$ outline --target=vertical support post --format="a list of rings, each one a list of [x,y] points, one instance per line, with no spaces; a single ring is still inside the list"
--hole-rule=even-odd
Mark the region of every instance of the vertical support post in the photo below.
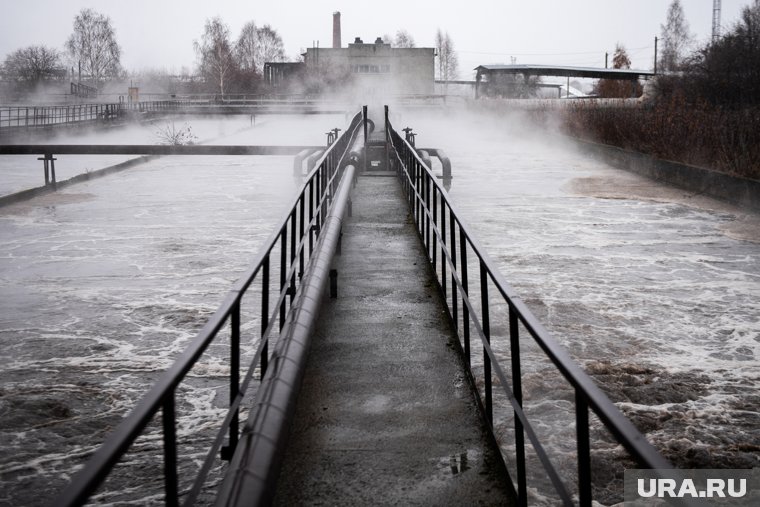
[[[293,267],[296,261],[296,236],[297,232],[296,213],[295,209],[291,212],[290,228],[291,232],[290,251],[290,266]],[[290,296],[291,306],[294,299],[296,290],[296,274],[292,274],[290,282]]]
[[[654,75],[657,75],[657,70],[658,50],[658,38],[659,37],[655,36],[654,43],[654,67],[653,69]]]
[[[444,255],[442,254],[441,284],[444,302],[447,303],[448,294],[447,283],[448,278],[447,273],[447,265],[446,260]],[[447,229],[446,208],[445,204],[448,204],[442,199],[441,228],[441,232],[444,242],[447,236],[446,231]],[[452,286],[452,297],[455,297],[455,293]]]
[[[239,298],[232,307],[230,317],[230,387],[229,397],[230,407],[234,404],[239,393],[240,379],[240,301]],[[229,428],[228,445],[222,448],[222,453],[221,458],[227,461],[231,460],[238,442],[239,428],[239,410],[235,410],[232,415]]]
[[[490,321],[489,308],[488,285],[488,273],[484,262],[481,258],[480,263],[481,308],[483,332],[487,343],[490,344]],[[488,423],[493,426],[492,380],[491,365],[491,361],[484,347],[483,354],[484,375],[485,387],[485,406]]]
[[[363,122],[364,144],[364,151],[362,172],[366,172],[367,168],[368,150],[368,108],[365,104],[362,108]]]
[[[56,157],[55,159],[51,153],[49,156],[50,166],[50,170],[51,182],[54,189],[55,190],[57,190],[57,184],[55,170],[55,166],[54,161],[55,163]]]
[[[416,174],[416,180],[418,212],[417,221],[418,219],[418,230],[424,239],[424,224],[423,220],[424,196],[422,174],[421,166],[411,152],[409,153],[414,165]]]
[[[424,240],[426,248],[426,256],[429,260],[431,257],[430,250],[431,244],[430,221],[430,216],[429,212],[430,208],[430,189],[431,185],[429,173],[425,169],[421,163],[420,165],[420,171],[421,171],[424,184],[423,191],[423,205],[424,227]]]
[[[318,239],[320,231],[321,221],[321,201],[322,193],[321,186],[322,174],[327,163],[327,158],[319,167],[315,175],[315,202],[314,211],[316,220],[314,224],[315,230],[315,238]]]
[[[515,308],[510,303],[509,309],[510,349],[512,372],[513,395],[518,404],[522,407],[523,399],[521,381],[521,366],[518,317]],[[522,423],[515,413],[515,437],[517,469],[518,491],[518,505],[525,507],[527,504],[527,485],[525,455],[524,432]]]
[[[460,266],[461,280],[465,294],[468,295],[468,275],[467,252],[467,246],[465,233],[460,224]],[[469,309],[463,298],[462,311],[462,316],[464,332],[464,351],[468,367],[468,369],[471,365],[470,336]]]
[[[305,246],[304,242],[305,236],[305,190],[302,190],[299,200],[299,234],[301,246],[299,254],[299,269],[298,276],[300,280],[303,276],[305,265]]]
[[[309,252],[310,258],[313,251],[314,245],[314,232],[312,224],[314,217],[314,177],[309,182],[309,212],[308,216],[309,220]]]
[[[36,160],[43,160],[45,186],[49,185],[50,181],[49,172],[49,168],[47,155],[42,156]]]
[[[433,271],[437,274],[438,270],[437,265],[437,261],[438,243],[441,243],[442,252],[445,244],[445,237],[439,237],[437,230],[439,209],[438,211],[438,193],[435,187],[433,189],[433,209],[432,213],[433,217],[433,233],[434,239],[432,247],[432,261]],[[442,263],[446,263],[445,255],[441,254]]]
[[[281,232],[280,251],[280,293],[285,289],[286,282],[287,260],[287,221]],[[279,328],[281,331],[284,326],[286,315],[286,299],[282,299],[279,309]]]
[[[262,289],[261,312],[261,337],[263,338],[269,325],[269,296],[270,274],[270,257],[268,253],[264,260],[262,268]],[[261,378],[262,380],[268,366],[268,341],[263,344],[262,350],[260,372]]]
[[[175,420],[175,408],[174,391],[172,391],[163,402],[162,409],[162,417],[164,444],[164,471],[165,493],[165,505],[173,507],[178,506],[178,488],[177,465],[176,431]]]
[[[413,184],[414,192],[413,196],[415,209],[414,217],[415,219],[415,226],[419,235],[420,229],[420,217],[419,186],[420,188],[419,179],[419,169],[416,160],[409,153],[408,158],[410,161],[410,167],[412,168],[414,180]]]
[[[587,402],[580,391],[576,388],[576,422],[577,444],[578,468],[578,480],[579,502],[579,506],[590,507],[592,504],[590,461],[589,422],[589,411]]]
[[[385,146],[385,167],[390,167],[390,148],[391,142],[389,118],[389,110],[388,105],[384,105],[384,125],[386,141]]]
[[[455,277],[455,273],[457,265],[456,252],[456,224],[454,212],[450,207],[449,212],[450,218],[449,222],[450,234],[450,252],[452,264],[451,273],[452,308],[453,316],[453,320],[455,325],[455,329],[459,330],[458,309],[458,292]]]

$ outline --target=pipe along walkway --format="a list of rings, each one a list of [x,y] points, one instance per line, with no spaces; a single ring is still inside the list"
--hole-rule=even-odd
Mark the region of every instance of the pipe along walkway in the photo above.
[[[353,215],[343,223],[342,254],[335,259],[338,276],[338,298],[324,300],[314,335],[274,501],[275,505],[384,505],[503,505],[508,503],[508,477],[474,399],[446,312],[395,173],[367,173],[360,177],[353,196]]]

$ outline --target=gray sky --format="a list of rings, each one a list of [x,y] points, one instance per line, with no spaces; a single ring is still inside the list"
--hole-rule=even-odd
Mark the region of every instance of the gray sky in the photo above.
[[[283,36],[287,57],[296,60],[301,50],[319,41],[321,47],[331,46],[333,10],[342,14],[342,37],[344,46],[358,35],[366,42],[404,27],[414,36],[418,47],[432,47],[437,28],[449,32],[459,56],[461,79],[471,78],[471,69],[480,64],[509,63],[512,56],[521,64],[536,63],[603,67],[605,50],[612,54],[617,42],[626,46],[634,68],[652,68],[654,37],[659,34],[670,0],[527,0],[447,1],[425,2],[417,0],[270,0],[0,0],[3,6],[0,21],[0,58],[21,47],[40,43],[60,49],[71,32],[74,15],[83,7],[91,7],[111,18],[123,51],[122,64],[129,72],[153,67],[178,72],[183,66],[191,68],[196,64],[192,41],[201,37],[205,19],[218,15],[228,24],[235,38],[246,21],[272,25]],[[691,31],[701,43],[708,40],[711,32],[713,0],[682,0]],[[722,25],[727,28],[737,20],[741,10],[751,0],[723,0]]]

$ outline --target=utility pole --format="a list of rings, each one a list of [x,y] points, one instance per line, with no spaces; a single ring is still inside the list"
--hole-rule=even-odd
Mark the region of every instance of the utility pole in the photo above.
[[[605,69],[609,68],[608,67],[608,52],[605,52]]]
[[[658,38],[659,37],[655,36],[654,41],[654,72],[655,76],[657,74],[657,70],[658,42]]]

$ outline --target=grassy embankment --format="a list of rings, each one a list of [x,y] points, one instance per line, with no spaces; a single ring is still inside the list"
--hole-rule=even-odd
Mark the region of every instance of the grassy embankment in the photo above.
[[[543,111],[542,115],[555,114],[560,115],[560,128],[564,133],[589,141],[601,143],[639,152],[658,158],[706,168],[760,181],[760,107],[729,108],[710,104],[706,102],[688,103],[676,96],[635,107],[616,107],[608,105],[597,105],[592,101],[579,102],[563,110]]]

